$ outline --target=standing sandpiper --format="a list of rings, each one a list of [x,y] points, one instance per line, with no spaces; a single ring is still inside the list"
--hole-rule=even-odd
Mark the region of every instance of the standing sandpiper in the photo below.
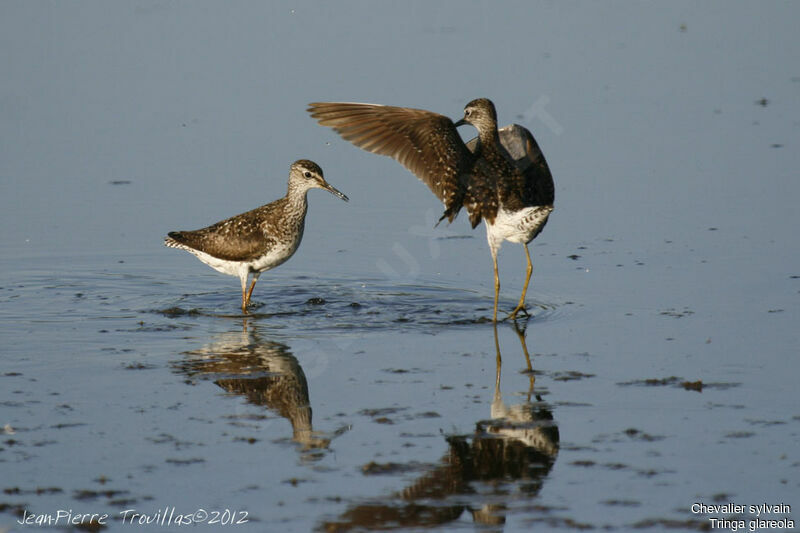
[[[326,182],[321,167],[309,160],[298,160],[291,165],[286,196],[271,203],[227,219],[199,230],[170,232],[165,239],[165,246],[183,249],[193,254],[204,263],[222,273],[240,277],[242,293],[242,311],[246,313],[255,284],[261,274],[287,261],[296,251],[302,239],[307,208],[307,191],[313,188],[325,189],[347,202],[348,197]],[[247,291],[247,278],[252,273],[251,285]]]
[[[520,125],[511,125],[498,130],[495,106],[489,99],[481,98],[469,102],[464,109],[464,117],[455,123],[445,116],[425,110],[360,103],[311,103],[308,111],[321,125],[331,127],[345,139],[365,150],[394,158],[421,179],[444,204],[445,210],[440,220],[446,218],[451,222],[462,207],[466,207],[473,229],[483,219],[486,223],[488,241],[493,261],[495,289],[493,321],[497,322],[497,310],[500,284],[498,275],[497,254],[503,240],[523,244],[527,258],[526,279],[519,302],[509,316],[514,319],[519,311],[525,312],[525,298],[532,271],[532,265],[527,244],[540,233],[553,209],[554,187],[552,176],[544,157],[531,133]],[[455,128],[468,123],[478,130],[477,139],[465,144]]]

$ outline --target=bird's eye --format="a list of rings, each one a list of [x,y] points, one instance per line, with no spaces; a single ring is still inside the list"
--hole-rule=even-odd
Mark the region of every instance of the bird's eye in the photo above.
[[[465,117],[467,117],[471,114],[471,110],[467,109],[464,113]]]
[[[311,178],[312,176],[311,172],[307,171],[306,172],[305,170],[304,175],[307,178]]]

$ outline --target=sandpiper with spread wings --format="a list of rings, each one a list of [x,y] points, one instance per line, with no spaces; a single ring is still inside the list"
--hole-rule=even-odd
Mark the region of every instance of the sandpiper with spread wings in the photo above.
[[[200,230],[170,232],[165,239],[165,246],[183,249],[193,254],[204,263],[222,273],[240,277],[242,296],[241,309],[246,313],[255,284],[261,274],[287,261],[296,251],[302,239],[307,208],[307,191],[313,188],[325,189],[343,200],[348,201],[346,196],[324,180],[322,168],[310,160],[298,160],[291,165],[286,196],[271,203],[221,221]],[[247,279],[251,273],[253,278],[247,291]]]
[[[552,176],[544,157],[532,135],[526,128],[515,124],[498,130],[496,110],[492,102],[484,97],[470,102],[464,107],[464,117],[455,123],[445,116],[425,110],[363,103],[325,102],[311,103],[307,111],[322,125],[331,127],[345,139],[365,150],[394,158],[422,180],[444,204],[445,210],[442,217],[452,221],[462,207],[466,207],[473,229],[482,220],[486,221],[487,236],[493,262],[495,287],[493,320],[497,322],[497,310],[500,284],[498,275],[497,254],[503,240],[522,244],[526,250],[527,262],[526,278],[519,303],[508,317],[515,318],[520,311],[525,312],[525,298],[532,271],[532,265],[527,244],[540,233],[553,209],[554,187]],[[465,145],[455,128],[468,123],[477,129],[478,137]]]

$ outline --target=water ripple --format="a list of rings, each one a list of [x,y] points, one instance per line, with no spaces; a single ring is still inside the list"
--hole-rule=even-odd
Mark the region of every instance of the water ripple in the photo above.
[[[248,316],[252,320],[262,322],[280,322],[283,327],[305,331],[351,330],[355,331],[402,327],[426,331],[446,327],[466,326],[491,323],[492,301],[491,296],[477,291],[432,284],[408,285],[393,285],[383,280],[365,280],[317,279],[312,285],[299,278],[256,298]],[[227,292],[185,294],[167,307],[150,310],[170,318],[214,317],[225,318],[241,318],[245,316],[238,309],[238,300]],[[533,322],[552,320],[561,313],[561,304],[529,298],[528,302]],[[500,306],[511,309],[514,305],[513,300],[502,301]]]

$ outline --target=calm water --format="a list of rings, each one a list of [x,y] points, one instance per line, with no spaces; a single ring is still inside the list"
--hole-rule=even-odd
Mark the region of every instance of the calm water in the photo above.
[[[0,64],[4,77],[0,95],[0,531],[36,530],[16,522],[25,515],[108,514],[106,530],[180,530],[178,515],[212,529],[243,531],[293,531],[385,528],[511,531],[538,529],[702,529],[719,519],[753,519],[749,505],[790,505],[762,517],[797,519],[800,508],[800,410],[797,391],[800,309],[799,183],[800,89],[798,5],[726,3],[434,3],[388,4],[52,3],[0,2]],[[465,219],[434,229],[441,208],[426,188],[394,161],[358,150],[313,122],[303,110],[310,100],[354,100],[420,107],[459,117],[464,103],[480,95],[494,98],[502,123],[519,122],[534,131],[556,178],[556,211],[533,246],[532,319],[491,326],[492,271],[483,226],[471,231]],[[312,190],[304,242],[291,261],[260,278],[249,318],[239,312],[238,280],[212,271],[188,254],[161,246],[166,231],[200,227],[282,196],[290,163],[301,156],[315,160],[351,203]],[[502,308],[513,308],[525,275],[522,248],[507,243],[501,252]],[[745,510],[695,508],[730,503]]]

